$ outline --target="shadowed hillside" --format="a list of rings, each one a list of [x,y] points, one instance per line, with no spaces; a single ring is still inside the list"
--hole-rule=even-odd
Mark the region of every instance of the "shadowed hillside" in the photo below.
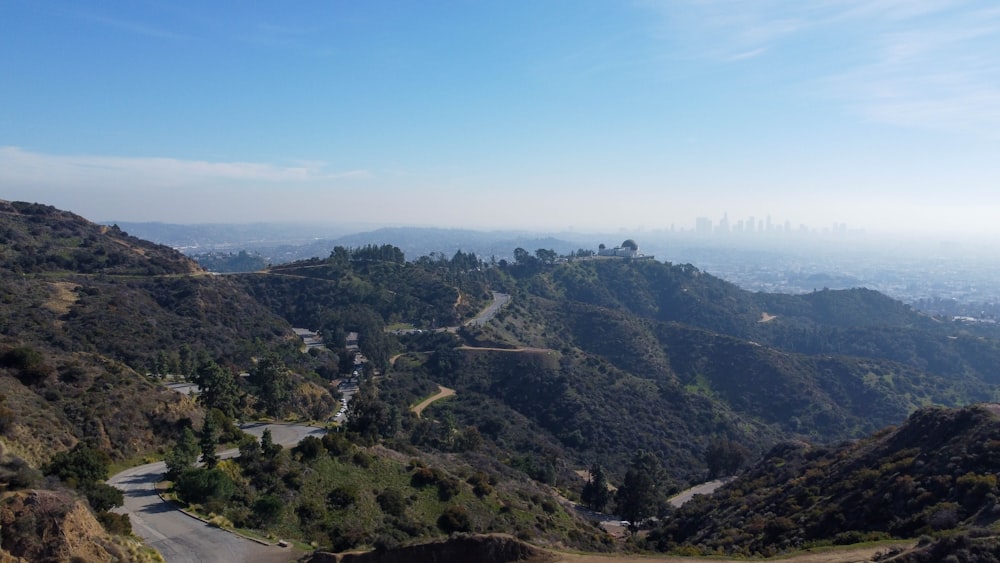
[[[767,555],[811,545],[853,543],[866,539],[890,537],[910,538],[925,534],[993,527],[1000,517],[997,501],[998,487],[995,469],[1000,461],[1000,420],[997,405],[982,405],[953,410],[935,407],[918,410],[897,428],[890,428],[858,442],[832,446],[815,446],[800,442],[777,445],[752,469],[710,497],[701,497],[678,510],[649,539],[663,551],[694,546],[709,553],[719,549],[729,554]]]

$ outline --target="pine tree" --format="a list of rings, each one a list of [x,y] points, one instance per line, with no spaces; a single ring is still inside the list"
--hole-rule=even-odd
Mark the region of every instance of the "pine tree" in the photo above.
[[[643,521],[657,514],[665,499],[665,473],[658,458],[650,452],[640,450],[635,454],[626,473],[623,484],[618,488],[615,497],[617,510],[624,520],[628,521],[630,529],[634,532]]]
[[[207,415],[202,428],[200,438],[200,445],[202,457],[202,461],[206,467],[210,469],[215,467],[219,461],[219,457],[216,451],[218,442],[217,440],[218,430],[214,417]]]
[[[603,468],[597,464],[593,464],[590,470],[590,476],[581,493],[581,499],[585,505],[595,511],[602,512],[606,509],[611,499],[611,494]]]
[[[200,391],[197,401],[207,409],[218,409],[230,419],[236,418],[239,413],[240,391],[238,383],[234,374],[223,368],[213,361],[208,361],[199,367],[195,379]]]
[[[272,434],[269,428],[266,428],[263,433],[261,438],[260,447],[263,457],[267,459],[274,459],[282,449],[282,445],[274,443]]]
[[[286,403],[291,393],[292,383],[287,369],[283,362],[274,354],[268,354],[259,360],[257,364],[250,374],[250,382],[256,390],[258,399],[261,403],[266,414],[273,417],[278,418],[284,413]]]
[[[165,457],[165,462],[168,472],[168,477],[175,478],[184,471],[192,467],[198,458],[199,452],[199,443],[194,433],[190,427],[184,427],[174,447]]]

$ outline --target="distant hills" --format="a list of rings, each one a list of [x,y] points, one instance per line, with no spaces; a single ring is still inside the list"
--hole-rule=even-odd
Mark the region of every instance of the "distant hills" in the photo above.
[[[561,253],[576,251],[580,243],[552,236],[516,231],[477,231],[473,230],[407,227],[386,227],[358,232],[345,233],[343,227],[316,225],[287,225],[263,224],[241,225],[210,224],[204,225],[176,225],[172,224],[117,222],[121,229],[138,236],[177,248],[191,256],[220,252],[236,252],[243,250],[263,256],[268,263],[279,264],[317,257],[326,258],[336,246],[354,247],[390,244],[402,250],[407,260],[415,260],[422,256],[443,254],[450,258],[456,251],[471,252],[487,259],[492,256],[510,259],[514,248],[523,247],[533,252],[539,248],[553,249]]]

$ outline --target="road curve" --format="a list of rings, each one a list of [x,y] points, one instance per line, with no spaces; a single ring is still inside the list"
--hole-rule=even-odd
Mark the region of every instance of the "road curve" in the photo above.
[[[422,401],[418,404],[410,408],[410,411],[414,413],[420,419],[421,414],[429,405],[438,400],[455,395],[456,394],[455,390],[439,385],[438,386],[439,392]]]
[[[296,555],[287,548],[264,545],[209,525],[178,510],[160,499],[155,490],[155,484],[162,480],[166,470],[164,461],[128,469],[112,477],[107,482],[123,491],[124,505],[115,511],[129,515],[134,533],[144,539],[147,545],[158,550],[167,563],[223,563],[245,561],[277,562],[293,560]],[[286,446],[294,445],[307,435],[321,436],[326,430],[308,426],[253,424],[242,428],[247,432],[260,437],[266,428],[270,428],[274,442]],[[222,452],[221,457],[235,457],[239,451],[234,449]]]
[[[493,302],[485,308],[474,318],[464,323],[468,326],[483,326],[495,317],[501,308],[510,303],[511,297],[509,294],[493,291]]]

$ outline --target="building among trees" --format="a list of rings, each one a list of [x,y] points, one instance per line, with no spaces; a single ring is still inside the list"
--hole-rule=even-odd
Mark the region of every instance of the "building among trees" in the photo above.
[[[620,246],[608,249],[602,243],[598,250],[598,256],[607,257],[617,257],[633,259],[654,259],[652,255],[645,255],[640,252],[637,243],[632,239],[626,239]]]

